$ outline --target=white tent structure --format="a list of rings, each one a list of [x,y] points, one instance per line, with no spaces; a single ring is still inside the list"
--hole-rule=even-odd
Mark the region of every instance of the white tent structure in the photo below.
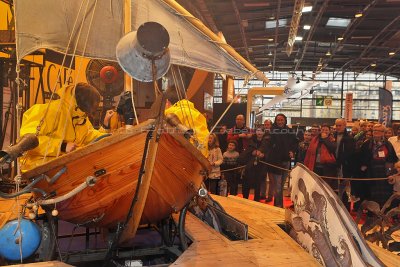
[[[150,0],[132,0],[130,4],[131,8],[131,19],[124,18],[124,5],[126,1],[118,0],[38,0],[34,2],[28,0],[20,0],[15,2],[17,53],[18,60],[38,49],[45,48],[68,54],[116,61],[115,49],[118,42],[124,34],[125,28],[124,21],[131,21],[130,29],[137,30],[142,23],[150,21],[158,22],[166,28],[170,36],[170,42],[171,64],[185,66],[217,73],[222,73],[237,77],[247,77],[254,74],[260,79],[269,82],[266,77],[238,54],[228,45],[223,43],[218,36],[214,34],[199,21],[192,16],[174,1]]]

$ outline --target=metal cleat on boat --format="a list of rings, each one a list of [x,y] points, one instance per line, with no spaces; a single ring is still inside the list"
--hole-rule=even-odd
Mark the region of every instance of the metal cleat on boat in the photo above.
[[[208,192],[207,189],[203,188],[200,188],[198,192],[198,194],[200,197],[204,197],[207,196]]]

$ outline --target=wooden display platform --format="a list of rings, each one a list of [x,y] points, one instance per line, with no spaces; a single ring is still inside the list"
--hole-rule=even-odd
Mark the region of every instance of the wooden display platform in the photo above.
[[[8,265],[11,267],[66,267],[73,266],[59,261],[48,261],[46,262],[42,262],[26,264]]]
[[[280,228],[277,223],[284,223],[284,210],[279,208],[237,197],[227,197],[213,196],[213,198],[223,206],[229,214],[247,224],[249,228],[249,241],[231,241],[218,233],[213,229],[189,213],[186,218],[186,230],[194,242],[171,266],[282,266],[320,266],[317,261],[306,252]]]
[[[397,256],[397,255],[370,242],[368,242],[368,244],[377,257],[388,267],[400,267],[400,256]]]
[[[249,231],[249,241],[231,241],[220,234],[190,213],[186,216],[186,231],[194,242],[171,266],[285,266],[320,266],[316,260],[304,250],[281,229],[277,224],[284,224],[285,214],[285,210],[269,205],[233,196],[226,197],[216,196],[211,196],[222,205],[227,213],[247,224]],[[383,263],[389,267],[400,266],[399,257],[396,255],[375,245],[371,244],[371,247],[375,254],[381,259]]]

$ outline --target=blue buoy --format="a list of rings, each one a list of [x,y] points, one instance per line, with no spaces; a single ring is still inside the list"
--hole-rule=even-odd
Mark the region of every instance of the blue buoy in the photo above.
[[[41,235],[39,227],[33,222],[25,219],[21,219],[19,224],[20,229],[17,229],[18,225],[18,220],[11,221],[4,225],[4,227],[0,229],[0,255],[6,259],[14,261],[19,260],[21,257],[20,252],[22,252],[22,260],[32,255],[36,251],[40,244],[41,240]],[[20,237],[22,232],[22,238]]]

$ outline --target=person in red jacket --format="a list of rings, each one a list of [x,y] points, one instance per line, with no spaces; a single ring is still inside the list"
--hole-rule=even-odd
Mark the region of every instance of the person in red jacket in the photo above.
[[[305,156],[304,163],[310,170],[321,176],[337,177],[337,168],[335,154],[336,148],[336,144],[334,138],[330,133],[330,127],[327,125],[321,125],[321,133],[317,136],[313,138],[310,144]],[[338,184],[337,180],[333,179],[325,179],[324,181],[328,183],[333,190],[335,190],[338,188]]]
[[[240,153],[245,150],[248,146],[249,140],[252,136],[251,129],[247,127],[246,128],[244,115],[240,114],[236,116],[236,123],[234,127],[229,130],[227,140],[228,138],[228,141],[234,140],[238,143],[237,150]]]

